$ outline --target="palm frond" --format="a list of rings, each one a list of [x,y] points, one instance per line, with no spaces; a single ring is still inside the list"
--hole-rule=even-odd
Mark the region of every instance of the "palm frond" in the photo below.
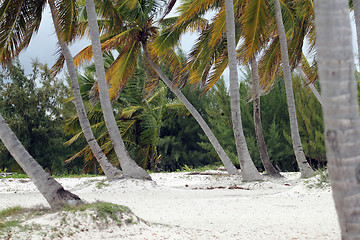
[[[245,5],[243,14],[241,16],[242,28],[244,35],[244,41],[243,46],[245,46],[245,58],[244,56],[245,63],[251,59],[262,47],[265,41],[266,37],[267,27],[267,23],[269,18],[268,9],[268,1],[264,0],[247,0]]]
[[[211,31],[209,45],[210,46],[213,48],[226,37],[226,18],[225,11],[224,7],[222,8],[221,8],[218,14],[214,17],[213,22],[211,25]]]
[[[56,2],[55,0],[56,9],[58,13],[57,15],[58,17],[58,23],[60,38],[65,42],[69,42],[73,41],[76,35],[77,31],[77,5],[75,0],[57,0]]]
[[[128,79],[134,74],[135,69],[137,62],[140,49],[140,43],[136,41],[122,49],[119,55],[112,65],[109,68],[106,72],[107,79],[110,85],[109,93],[111,100],[117,99],[119,92]]]
[[[263,91],[266,92],[270,90],[275,80],[280,67],[281,62],[280,47],[279,37],[277,36],[271,43],[269,47],[265,52],[262,58],[260,59],[259,64],[259,71],[260,79],[259,84]]]
[[[40,24],[43,10],[46,2],[45,0],[34,1],[24,0],[26,1],[14,0],[9,0],[5,1],[2,1],[0,7],[0,16],[2,16],[0,20],[0,60],[1,64],[5,64],[5,63],[10,61],[16,56],[25,48],[28,46],[33,35],[38,31]]]

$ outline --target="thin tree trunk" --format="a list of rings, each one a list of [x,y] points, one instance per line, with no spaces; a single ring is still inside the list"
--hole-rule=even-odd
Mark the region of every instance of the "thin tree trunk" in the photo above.
[[[266,144],[263,136],[263,132],[261,120],[260,100],[259,77],[258,70],[258,66],[257,62],[254,57],[251,61],[252,79],[253,101],[253,113],[255,130],[257,142],[261,160],[266,171],[270,176],[277,177],[281,177],[281,175],[275,168],[272,164],[268,155]]]
[[[171,83],[171,82],[158,66],[152,60],[149,55],[146,45],[143,46],[144,54],[146,59],[149,64],[159,76],[166,85],[176,95],[189,111],[198,123],[208,138],[224,165],[229,174],[239,174],[239,172],[230,159],[220,144],[208,125],[199,113],[195,108],[187,99],[178,88]]]
[[[291,72],[289,63],[288,54],[287,40],[285,30],[283,23],[281,11],[280,4],[278,0],[274,0],[275,15],[278,31],[280,42],[281,53],[284,75],[285,88],[287,100],[290,121],[291,135],[292,139],[292,143],[297,162],[301,173],[301,177],[306,178],[310,177],[314,175],[314,171],[313,170],[307,161],[302,147],[301,140],[299,133],[296,112],[294,96],[292,84]]]
[[[360,239],[360,146],[360,125],[357,87],[355,77],[351,28],[348,13],[348,0],[317,0],[315,3],[315,19],[317,36],[318,70],[323,100],[324,98],[323,108],[325,131],[325,138],[327,153],[328,167],[335,204],[341,229],[342,239]]]
[[[116,122],[113,112],[110,100],[109,95],[105,72],[102,53],[99,33],[98,29],[97,17],[93,0],[86,0],[86,8],[88,19],[90,34],[94,56],[95,67],[98,79],[99,90],[99,94],[101,106],[103,112],[105,123],[109,133],[110,138],[114,147],[115,152],[119,160],[124,175],[128,177],[142,179],[151,179],[150,175],[146,171],[136,164],[136,163],[130,156],[127,150],[123,141]]]
[[[322,106],[322,100],[321,96],[317,90],[313,83],[311,83],[307,86],[309,86],[314,95],[317,99]],[[308,83],[308,80],[306,75],[303,70],[299,67],[296,68],[302,78],[304,82],[304,83]]]
[[[13,157],[28,176],[33,182],[42,195],[43,195],[51,207],[52,208],[57,209],[62,207],[67,204],[74,205],[83,203],[81,199],[76,195],[64,189],[51,175],[46,172],[26,150],[9,127],[3,118],[0,113],[0,138],[3,143]]]
[[[96,159],[99,163],[104,172],[104,173],[109,180],[122,177],[122,172],[118,169],[113,166],[108,160],[106,156],[103,152],[101,148],[98,144],[94,135],[92,131],[90,123],[87,117],[86,111],[82,99],[78,82],[76,70],[74,63],[73,58],[70,51],[68,47],[59,37],[59,29],[57,16],[55,6],[53,0],[48,0],[49,3],[53,20],[57,35],[59,44],[61,48],[61,51],[65,58],[70,78],[72,90],[74,97],[74,102],[75,106],[79,119],[80,125],[86,140],[90,147]]]
[[[355,19],[356,31],[357,41],[358,53],[358,60],[360,65],[360,4],[359,0],[353,0],[354,15]]]
[[[237,152],[242,173],[244,181],[249,181],[260,180],[261,176],[257,170],[250,156],[243,131],[242,125],[240,105],[239,85],[238,78],[237,65],[236,54],[235,31],[235,25],[233,4],[233,0],[225,0],[226,25],[227,35],[227,43],[229,63],[230,77],[230,89],[231,109],[232,117],[233,129]]]

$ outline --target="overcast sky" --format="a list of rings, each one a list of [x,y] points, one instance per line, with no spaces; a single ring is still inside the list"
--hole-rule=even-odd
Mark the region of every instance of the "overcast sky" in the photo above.
[[[57,48],[57,39],[55,34],[50,12],[48,6],[44,11],[42,21],[38,32],[36,36],[31,40],[30,44],[27,49],[22,52],[19,57],[23,67],[26,73],[30,73],[32,69],[31,65],[32,59],[38,59],[42,63],[47,63],[51,67],[55,62],[57,58],[56,56]],[[185,52],[189,52],[196,38],[196,34],[186,34],[182,39],[182,43],[181,47]],[[74,43],[70,48],[73,55],[74,56],[82,49],[90,44],[90,40],[83,40]]]
[[[41,23],[40,28],[37,34],[31,41],[29,47],[20,54],[20,60],[24,69],[27,74],[31,72],[32,68],[31,65],[32,59],[38,59],[42,63],[47,63],[50,67],[56,62],[57,40],[54,31],[53,25],[49,8],[45,8],[43,15],[43,19]],[[185,52],[189,52],[196,38],[197,34],[187,34],[182,37],[181,43],[181,47]],[[83,40],[77,42],[70,47],[72,54],[75,55],[82,49],[87,46],[91,42],[88,40]],[[354,21],[352,21],[353,35],[353,39],[354,51],[356,54],[357,50],[356,37],[354,33],[355,29]],[[228,78],[228,70],[225,70],[224,75],[225,80],[229,79]],[[355,56],[355,62],[358,63],[358,58]],[[350,18],[353,20],[352,14],[350,14]]]

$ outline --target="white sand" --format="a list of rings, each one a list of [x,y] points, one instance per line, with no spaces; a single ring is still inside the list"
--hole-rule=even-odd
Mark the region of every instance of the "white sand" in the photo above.
[[[99,228],[83,220],[81,227],[74,228],[72,225],[60,226],[58,214],[54,213],[37,217],[27,222],[40,224],[44,228],[28,232],[13,230],[9,235],[10,239],[135,239],[195,239],[297,239],[340,239],[340,232],[331,191],[329,186],[322,188],[308,188],[310,184],[316,182],[316,177],[306,181],[299,179],[299,173],[286,173],[284,179],[273,179],[266,177],[263,182],[243,183],[240,176],[216,175],[190,175],[186,173],[156,173],[151,175],[154,181],[124,180],[109,182],[102,177],[94,178],[75,178],[57,179],[65,188],[78,195],[87,202],[103,201],[128,206],[136,216],[146,221],[135,224],[118,227],[114,223],[106,228]],[[29,179],[0,179],[0,210],[16,205],[31,207],[42,204],[48,208],[48,204]],[[228,188],[236,185],[235,189]],[[57,236],[56,232],[62,232]]]

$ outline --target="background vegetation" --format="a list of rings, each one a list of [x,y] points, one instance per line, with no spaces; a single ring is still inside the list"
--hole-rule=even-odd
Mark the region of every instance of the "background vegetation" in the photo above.
[[[71,99],[71,91],[65,79],[52,78],[47,67],[35,62],[32,74],[26,76],[17,60],[1,74],[0,110],[8,123],[27,149],[48,172],[57,175],[65,173],[79,173],[83,172],[97,174],[101,171],[83,139]],[[134,76],[123,89],[118,100],[113,103],[115,115],[129,151],[134,159],[144,168],[155,171],[173,171],[184,168],[193,168],[208,165],[220,165],[220,160],[199,126],[193,118],[176,99],[173,94],[160,84],[151,96],[146,96],[145,80],[146,74],[140,63]],[[269,155],[274,165],[282,171],[298,171],[291,143],[289,122],[283,80],[279,79],[268,94],[261,97],[262,122]],[[191,86],[185,86],[183,93],[196,108],[207,122],[235,165],[239,166],[233,137],[228,89],[223,79],[206,93]],[[299,76],[294,74],[293,79],[300,133],[304,150],[309,162],[316,168],[320,168],[326,164],[321,107],[309,88],[303,85]],[[90,120],[95,134],[112,163],[117,163],[103,123],[102,115],[96,94],[93,66],[89,66],[79,76],[83,98],[87,106]],[[246,139],[252,159],[259,170],[263,170],[256,142],[252,113],[253,109],[249,93],[251,86],[248,75],[241,83],[240,88],[242,118]],[[0,148],[0,169],[15,172],[23,172],[1,143]]]

